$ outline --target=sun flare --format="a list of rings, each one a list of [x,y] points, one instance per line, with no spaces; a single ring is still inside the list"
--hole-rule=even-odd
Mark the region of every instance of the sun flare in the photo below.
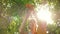
[[[52,13],[51,15],[51,12],[49,12],[49,6],[47,5],[39,5],[41,6],[37,6],[37,8],[36,8],[38,12],[37,13],[38,18],[41,20],[43,20],[47,22],[47,24],[52,24],[53,22],[52,18],[51,17]]]

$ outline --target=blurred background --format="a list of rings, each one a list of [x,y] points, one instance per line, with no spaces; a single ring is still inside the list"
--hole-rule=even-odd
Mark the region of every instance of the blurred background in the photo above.
[[[23,29],[21,29],[23,34],[32,34],[32,32],[30,32],[31,31],[31,29],[35,29],[36,28],[36,30],[40,30],[41,31],[41,33],[39,31],[37,31],[38,34],[41,34],[42,32],[45,32],[45,34],[60,34],[60,0],[0,0],[0,34],[21,34],[21,32],[20,32],[20,28],[23,28]],[[44,29],[46,29],[46,31],[42,29],[42,30],[38,29],[41,28],[40,25],[42,25],[42,28],[44,26]],[[31,24],[30,22],[33,19],[35,20],[35,22]],[[39,23],[44,22],[42,24]],[[42,24],[46,24],[46,25],[42,25]],[[35,28],[31,28],[35,26]],[[34,26],[33,24],[35,24]],[[31,27],[31,26],[33,26]],[[36,13],[36,14],[35,13]],[[35,15],[34,14],[35,14]],[[35,16],[36,16],[36,17]],[[46,22],[46,23],[45,23]],[[43,30],[43,31],[42,31]]]

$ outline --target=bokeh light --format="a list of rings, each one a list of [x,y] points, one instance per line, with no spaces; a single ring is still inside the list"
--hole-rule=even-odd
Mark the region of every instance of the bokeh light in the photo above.
[[[37,14],[38,18],[43,21],[46,21],[48,25],[49,24],[52,24],[53,22],[52,17],[51,19],[52,14],[49,10],[49,8],[48,4],[44,5],[41,5],[37,6],[36,10],[38,11]]]

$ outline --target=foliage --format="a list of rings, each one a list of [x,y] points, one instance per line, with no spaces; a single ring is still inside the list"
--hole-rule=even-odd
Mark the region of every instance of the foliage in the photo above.
[[[8,33],[8,34],[14,34],[15,32],[19,32],[18,29],[21,24],[21,23],[23,21],[23,17],[22,16],[24,16],[27,12],[28,9],[27,9],[26,4],[30,4],[30,5],[33,5],[35,8],[37,5],[36,4],[41,4],[44,0],[0,0],[0,32],[1,34],[7,34]],[[59,11],[60,11],[60,0],[45,0],[48,1],[49,5],[54,5],[54,12],[56,14],[59,16],[58,14],[59,14]],[[57,28],[57,26],[56,25],[48,25],[48,29],[50,29],[50,31],[53,31],[56,32],[56,34],[60,34],[59,32],[60,32],[60,28]],[[25,30],[28,30],[28,24],[26,23],[27,24],[25,28]],[[55,19],[56,21],[58,20],[58,17],[57,18],[55,17],[54,19]],[[55,26],[56,26],[56,27]],[[56,28],[57,28],[57,29]],[[55,30],[56,29],[56,30]]]

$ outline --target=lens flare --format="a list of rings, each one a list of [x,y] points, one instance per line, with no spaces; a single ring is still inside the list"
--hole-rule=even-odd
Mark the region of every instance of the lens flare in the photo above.
[[[37,14],[38,18],[41,20],[43,20],[47,22],[47,24],[52,24],[53,22],[52,18],[51,17],[52,13],[49,11],[49,7],[46,3],[46,5],[43,5],[37,6],[36,10],[38,11]]]

